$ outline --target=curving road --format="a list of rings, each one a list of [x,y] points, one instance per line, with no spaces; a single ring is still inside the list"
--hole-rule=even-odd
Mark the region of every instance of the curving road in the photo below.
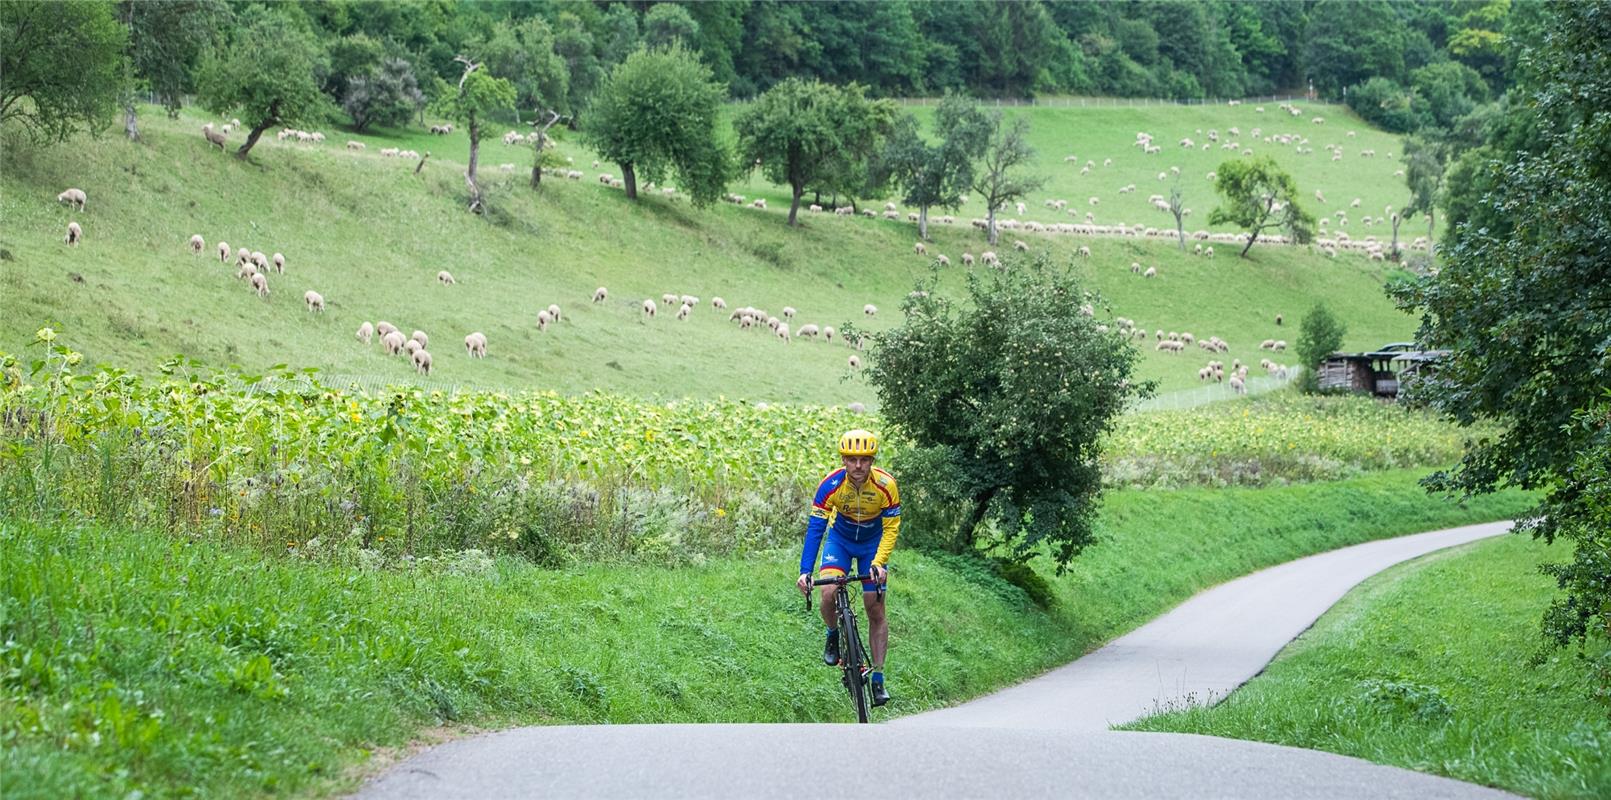
[[[853,779],[863,790],[890,797],[1041,797],[1498,798],[1512,795],[1483,787],[1317,751],[1201,736],[1108,731],[1158,708],[1221,698],[1261,671],[1277,652],[1361,580],[1403,560],[1506,532],[1510,523],[1492,523],[1362,544],[1272,567],[1201,593],[1162,617],[1074,662],[1020,685],[960,706],[898,719],[886,725],[683,725],[527,727],[451,742],[410,757],[361,788],[357,798],[646,797],[752,797],[834,790],[833,753],[853,753],[870,768]]]

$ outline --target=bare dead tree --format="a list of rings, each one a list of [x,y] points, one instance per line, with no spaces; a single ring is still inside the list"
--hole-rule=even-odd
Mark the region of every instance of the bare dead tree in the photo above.
[[[546,122],[532,122],[534,132],[531,138],[534,149],[534,157],[530,182],[531,188],[535,189],[540,188],[542,173],[542,161],[543,151],[550,141],[547,132],[557,122],[570,119],[570,115],[561,115],[553,109],[538,112],[539,118],[545,114],[549,117]]]
[[[1185,238],[1183,226],[1183,219],[1185,211],[1183,204],[1183,192],[1178,179],[1171,191],[1169,202],[1169,209],[1176,221],[1179,248],[1183,253],[1185,250]]]
[[[470,195],[469,208],[473,213],[481,214],[484,209],[482,194],[477,181],[477,174],[480,134],[479,114],[474,109],[466,107],[466,118],[470,144],[470,151],[466,173],[466,180]],[[465,68],[457,87],[461,100],[463,99],[464,85],[471,74],[481,66],[464,56],[456,56],[454,62],[463,64]]]

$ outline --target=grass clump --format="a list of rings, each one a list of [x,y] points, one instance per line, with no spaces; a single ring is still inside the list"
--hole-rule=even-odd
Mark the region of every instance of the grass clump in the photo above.
[[[1505,537],[1427,556],[1369,579],[1282,653],[1266,671],[1217,706],[1171,712],[1136,723],[1132,729],[1183,732],[1248,739],[1324,750],[1498,787],[1540,798],[1592,798],[1611,794],[1611,720],[1583,698],[1592,653],[1551,652],[1546,662],[1533,668],[1527,661],[1538,646],[1536,620],[1555,592],[1537,567],[1560,556],[1542,543],[1518,536]]]

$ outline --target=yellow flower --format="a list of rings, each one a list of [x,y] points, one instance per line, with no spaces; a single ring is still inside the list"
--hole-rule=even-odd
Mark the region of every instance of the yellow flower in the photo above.
[[[718,507],[714,509],[714,514],[718,517],[725,517],[727,512],[722,508]]]
[[[54,341],[56,334],[52,328],[48,327],[44,327],[37,331],[35,337],[37,341],[48,343]]]
[[[73,366],[79,364],[82,359],[82,355],[77,352],[69,352],[66,358],[68,365]]]

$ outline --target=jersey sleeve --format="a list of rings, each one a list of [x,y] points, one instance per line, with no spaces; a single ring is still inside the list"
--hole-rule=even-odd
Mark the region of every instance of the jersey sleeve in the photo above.
[[[901,509],[899,490],[896,482],[892,476],[884,487],[889,495],[889,504],[882,513],[882,533],[878,549],[872,563],[879,567],[886,566],[899,534]]]
[[[814,570],[822,540],[824,536],[831,511],[831,497],[838,484],[833,480],[838,473],[831,475],[821,483],[813,499],[813,504],[808,516],[807,528],[800,566],[800,574],[808,574]]]

